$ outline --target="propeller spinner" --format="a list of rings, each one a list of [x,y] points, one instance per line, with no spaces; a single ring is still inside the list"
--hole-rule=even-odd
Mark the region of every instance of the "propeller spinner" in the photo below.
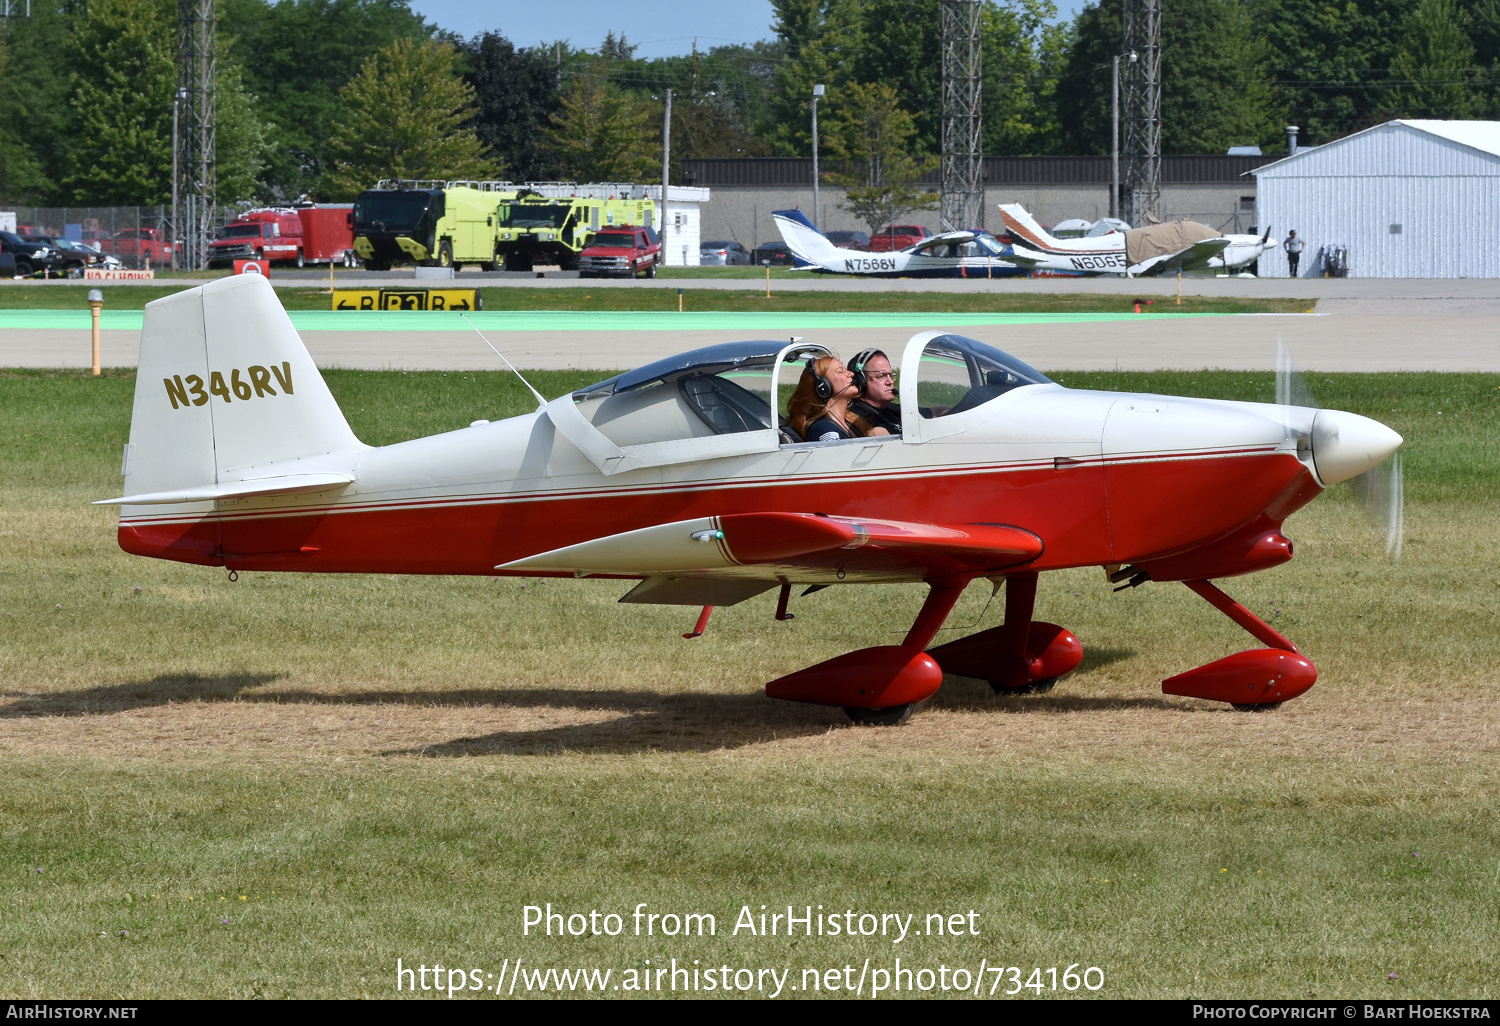
[[[1342,411],[1318,408],[1311,429],[1312,456],[1317,475],[1326,486],[1348,480],[1363,501],[1366,511],[1386,535],[1386,555],[1399,562],[1404,534],[1404,481],[1401,457],[1397,450],[1403,441],[1402,436],[1382,423],[1366,417]],[[1287,346],[1278,338],[1276,393],[1278,405],[1318,407],[1301,375],[1293,367]]]

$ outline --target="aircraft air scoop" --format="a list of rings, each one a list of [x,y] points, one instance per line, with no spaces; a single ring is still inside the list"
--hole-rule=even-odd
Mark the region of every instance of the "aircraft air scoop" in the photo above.
[[[1353,478],[1379,465],[1392,455],[1403,442],[1401,435],[1375,420],[1343,411],[1323,409],[1317,413],[1312,426],[1312,443],[1314,463],[1319,477],[1326,486]]]

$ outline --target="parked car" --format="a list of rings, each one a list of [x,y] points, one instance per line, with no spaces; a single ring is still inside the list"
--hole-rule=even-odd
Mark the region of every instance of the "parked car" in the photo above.
[[[662,249],[658,236],[652,228],[625,225],[600,230],[579,253],[578,266],[581,277],[656,277],[658,267],[663,261]]]
[[[840,248],[859,250],[866,250],[870,243],[870,237],[866,232],[856,231],[831,231],[824,234],[826,238]]]
[[[743,266],[751,263],[751,254],[747,249],[737,242],[729,240],[703,242],[700,246],[700,264],[712,266]]]
[[[71,277],[81,277],[84,270],[91,267],[109,269],[117,269],[121,267],[120,261],[112,256],[104,256],[93,248],[58,237],[41,235],[31,235],[26,237],[26,242],[41,243],[52,247],[57,251],[64,273]]]
[[[900,250],[916,244],[929,236],[929,232],[920,226],[914,225],[890,225],[881,229],[869,240],[868,250],[872,252],[888,252]]]
[[[760,246],[754,253],[754,259],[757,266],[768,262],[774,266],[794,266],[795,260],[785,242],[769,242]]]
[[[29,242],[15,233],[0,231],[0,251],[11,254],[15,261],[15,274],[26,277],[38,272],[63,276],[66,272],[65,265],[58,250],[45,243]]]

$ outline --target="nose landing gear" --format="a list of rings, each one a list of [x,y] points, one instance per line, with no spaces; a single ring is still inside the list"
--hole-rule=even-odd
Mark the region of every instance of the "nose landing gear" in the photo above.
[[[1162,684],[1163,693],[1226,702],[1241,711],[1269,711],[1308,690],[1317,680],[1317,668],[1300,653],[1295,644],[1207,580],[1190,580],[1183,583],[1270,648],[1243,651],[1164,680]]]

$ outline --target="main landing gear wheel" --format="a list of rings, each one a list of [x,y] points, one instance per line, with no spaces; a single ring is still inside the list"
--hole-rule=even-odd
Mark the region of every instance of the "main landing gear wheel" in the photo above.
[[[846,706],[842,708],[855,724],[865,726],[895,726],[905,723],[910,717],[915,703],[908,703],[880,709],[870,709]]]
[[[1272,702],[1270,703],[1251,704],[1235,703],[1231,703],[1234,709],[1241,712],[1255,713],[1270,712],[1279,709],[1283,703],[1281,702]]]
[[[1017,687],[1004,686],[991,683],[992,690],[998,694],[1008,696],[1015,696],[1031,694],[1041,694],[1049,692],[1054,688],[1059,678],[1052,677]]]

